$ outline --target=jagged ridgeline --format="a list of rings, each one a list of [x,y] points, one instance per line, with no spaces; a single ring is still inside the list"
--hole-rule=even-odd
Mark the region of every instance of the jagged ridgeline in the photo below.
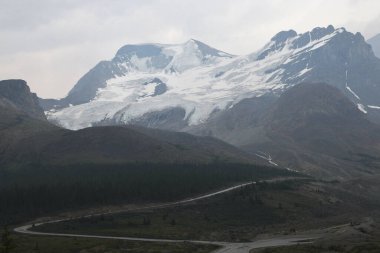
[[[301,82],[321,82],[330,84],[339,89],[365,113],[376,119],[380,104],[380,61],[375,55],[360,33],[354,34],[344,29],[328,26],[300,34],[292,30],[278,33],[260,50],[249,55],[235,56],[213,48],[196,40],[190,40],[182,44],[172,45],[152,44],[126,45],[119,50],[111,61],[102,61],[81,78],[66,97],[60,100],[40,100],[48,114],[48,118],[67,128],[78,129],[94,125],[137,124],[142,126],[185,131],[189,128],[205,122],[217,112],[226,110],[241,103],[245,98],[258,97],[271,94],[278,96],[291,87]]]
[[[196,135],[216,137],[245,150],[255,157],[264,157],[270,163],[322,177],[346,178],[359,175],[367,175],[377,171],[379,164],[377,129],[369,120],[376,123],[380,122],[380,60],[374,54],[373,50],[360,33],[352,33],[343,28],[328,26],[300,34],[293,30],[278,32],[260,51],[242,56],[235,56],[213,48],[195,40],[176,45],[149,44],[127,45],[120,49],[112,60],[101,62],[81,78],[66,97],[61,100],[41,100],[49,119],[56,124],[72,129],[103,125],[137,125],[145,127],[188,132]],[[272,115],[278,105],[279,97],[290,96],[286,92],[301,83],[318,84],[292,98],[297,106],[287,103],[281,117]],[[310,114],[300,114],[294,111],[304,107],[310,107]],[[296,127],[303,135],[283,130],[289,127],[289,121],[291,127]],[[347,98],[344,107],[338,106],[343,97]],[[357,121],[348,121],[347,111],[353,117]],[[342,133],[349,133],[351,128],[352,137],[343,137]],[[310,105],[307,99],[319,102]],[[333,89],[326,88],[324,84],[331,85]],[[274,122],[281,122],[285,125],[278,124],[274,127]],[[373,136],[371,141],[367,136]]]

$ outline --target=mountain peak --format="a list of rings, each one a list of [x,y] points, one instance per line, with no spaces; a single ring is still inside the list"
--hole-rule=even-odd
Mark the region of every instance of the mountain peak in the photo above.
[[[297,36],[297,32],[293,30],[290,30],[286,31],[282,31],[276,34],[275,36],[271,38],[271,42],[272,41],[279,43],[284,42],[290,38],[296,37]]]
[[[227,53],[220,50],[214,48],[198,40],[192,38],[181,44],[163,44],[155,43],[133,44],[127,44],[118,50],[115,57],[125,59],[126,57],[130,58],[134,55],[139,58],[159,56],[161,54],[165,51],[176,49],[182,49],[180,50],[174,50],[178,52],[184,51],[184,49],[193,49],[194,51],[198,50],[205,56],[210,55],[208,56],[225,57],[232,57],[233,55]]]
[[[318,40],[328,35],[336,34],[340,34],[341,33],[346,32],[346,29],[342,27],[338,28],[336,28],[332,25],[330,25],[326,27],[317,27],[312,29],[311,31],[304,33],[305,35],[307,34],[310,36],[311,40]]]
[[[304,32],[306,33],[299,34],[294,30],[281,31],[271,38],[271,41],[277,43],[282,43],[292,38],[307,36],[309,37],[310,41],[320,39],[327,35],[331,34],[335,32],[337,33],[346,32],[345,28],[339,28],[335,29],[333,25],[330,25],[326,27],[318,27],[314,28],[310,31]]]
[[[203,43],[193,38],[190,38],[189,40],[184,43],[184,44],[191,43],[196,43],[194,44]]]
[[[192,39],[191,39],[187,42],[191,42],[195,44],[200,52],[205,56],[223,57],[227,57],[230,58],[234,56],[230,54],[214,48],[198,40]]]
[[[307,33],[310,33],[318,38],[320,38],[326,36],[327,34],[331,34],[335,32],[336,30],[340,30],[339,29],[335,29],[335,27],[331,25],[330,25],[326,27],[317,27],[313,28],[313,29]]]
[[[42,109],[39,105],[38,99],[35,93],[31,93],[29,88],[27,84],[24,80],[18,79],[14,79],[10,80],[4,80],[0,81],[0,106],[2,111],[4,108],[12,108],[19,112],[38,119],[47,120]],[[10,110],[6,109],[4,110]]]
[[[159,55],[161,53],[162,47],[157,44],[127,44],[119,49],[116,54],[116,57],[122,57],[135,55],[140,58]]]
[[[319,48],[326,44],[337,35],[342,34],[348,34],[353,36],[353,34],[346,32],[345,28],[335,28],[331,25],[325,27],[317,27],[311,30],[304,33],[298,34],[295,30],[282,31],[276,34],[271,40],[259,53],[257,57],[258,60],[261,60],[274,53],[282,50],[289,51],[295,50],[299,51],[302,49],[309,51]]]
[[[380,77],[374,69],[380,68],[380,62],[374,56],[369,45],[364,42],[361,35],[348,32],[343,28],[335,28],[331,25],[326,27],[317,27],[308,32],[300,34],[293,30],[280,32],[260,51],[249,56],[234,57],[192,38],[181,44],[158,44],[126,45],[118,51],[120,57],[109,61],[102,62],[83,77],[73,89],[65,100],[67,106],[62,110],[49,113],[49,118],[59,121],[71,128],[83,128],[95,123],[109,121],[127,124],[143,118],[147,125],[152,126],[160,119],[178,123],[178,130],[187,125],[190,126],[203,123],[217,111],[222,111],[249,97],[255,97],[270,93],[278,95],[301,82],[320,82],[332,84],[341,91],[356,104],[376,106],[380,106],[378,81]],[[82,115],[76,119],[71,115]]]

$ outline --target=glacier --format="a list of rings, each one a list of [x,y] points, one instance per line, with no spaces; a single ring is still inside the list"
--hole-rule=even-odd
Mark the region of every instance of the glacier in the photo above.
[[[149,113],[172,108],[182,108],[185,112],[183,120],[190,126],[204,123],[215,112],[230,108],[246,98],[257,97],[270,93],[275,94],[280,94],[286,89],[304,80],[313,70],[311,59],[314,52],[327,45],[336,35],[345,32],[345,28],[330,28],[319,29],[299,35],[293,31],[279,33],[259,51],[248,55],[240,56],[232,55],[210,47],[196,40],[192,39],[182,44],[171,45],[157,44],[127,45],[121,49],[112,61],[119,71],[112,70],[113,77],[106,80],[104,87],[99,87],[92,99],[87,102],[61,108],[54,108],[46,112],[48,119],[66,128],[73,129],[79,129],[89,127],[109,121],[126,124]]]

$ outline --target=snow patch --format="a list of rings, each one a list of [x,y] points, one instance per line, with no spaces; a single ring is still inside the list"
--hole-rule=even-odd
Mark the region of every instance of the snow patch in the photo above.
[[[367,114],[367,112],[364,105],[359,103],[357,105],[359,110],[366,114]]]
[[[304,75],[308,72],[312,70],[312,68],[306,68],[302,70],[298,73],[297,77],[300,77]]]
[[[348,85],[348,71],[346,68],[345,75],[346,81],[345,86],[348,91],[356,98],[359,100],[360,100],[360,98]],[[347,66],[347,63],[346,64]]]
[[[265,160],[270,164],[276,166],[280,166],[277,163],[273,162],[271,155],[261,151],[259,151],[256,153],[256,157],[257,156]]]
[[[353,95],[355,95],[353,96],[359,100],[360,100],[360,97],[348,86],[346,86],[346,89]]]

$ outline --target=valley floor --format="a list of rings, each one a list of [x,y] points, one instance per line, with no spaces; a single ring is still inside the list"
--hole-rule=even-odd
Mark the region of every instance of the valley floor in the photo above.
[[[371,205],[351,194],[340,190],[335,183],[320,182],[307,179],[293,179],[277,181],[265,181],[255,184],[242,185],[216,195],[211,194],[212,198],[198,198],[188,202],[181,201],[174,205],[166,205],[120,213],[84,217],[77,219],[71,219],[61,222],[48,223],[41,226],[18,228],[18,232],[31,233],[36,233],[56,235],[61,234],[76,238],[84,248],[91,249],[90,246],[83,246],[82,242],[86,245],[95,239],[82,237],[96,237],[106,239],[101,243],[91,247],[120,247],[120,243],[113,242],[112,237],[130,237],[118,239],[128,239],[136,242],[131,243],[136,251],[129,252],[151,252],[147,249],[158,248],[152,252],[207,252],[214,251],[218,246],[223,248],[216,252],[247,252],[251,249],[259,247],[270,247],[308,243],[312,240],[320,241],[324,238],[331,238],[346,231],[357,231],[362,234],[365,230],[359,225],[364,223],[357,218],[371,214],[365,211]],[[43,244],[49,245],[49,238],[30,235],[16,235],[30,242],[31,238],[45,238]],[[298,250],[314,247],[318,244],[311,246],[294,246]],[[274,252],[287,252],[285,248],[273,248]],[[57,242],[75,239],[69,238],[59,238]],[[348,225],[334,227],[329,229],[324,228],[346,223]],[[375,221],[367,222],[370,228],[374,227]],[[77,252],[98,252],[96,251],[82,251],[78,248]],[[146,251],[137,251],[141,248]]]
[[[116,253],[122,253],[126,252],[135,253],[171,252],[176,253],[208,253],[216,250],[219,246],[211,245],[201,245],[189,243],[162,243],[144,242],[120,240],[104,239],[101,240],[92,238],[62,237],[38,236],[17,234],[12,237],[16,246],[12,252],[17,253],[37,253],[66,253],[70,252],[91,253],[109,252]]]

